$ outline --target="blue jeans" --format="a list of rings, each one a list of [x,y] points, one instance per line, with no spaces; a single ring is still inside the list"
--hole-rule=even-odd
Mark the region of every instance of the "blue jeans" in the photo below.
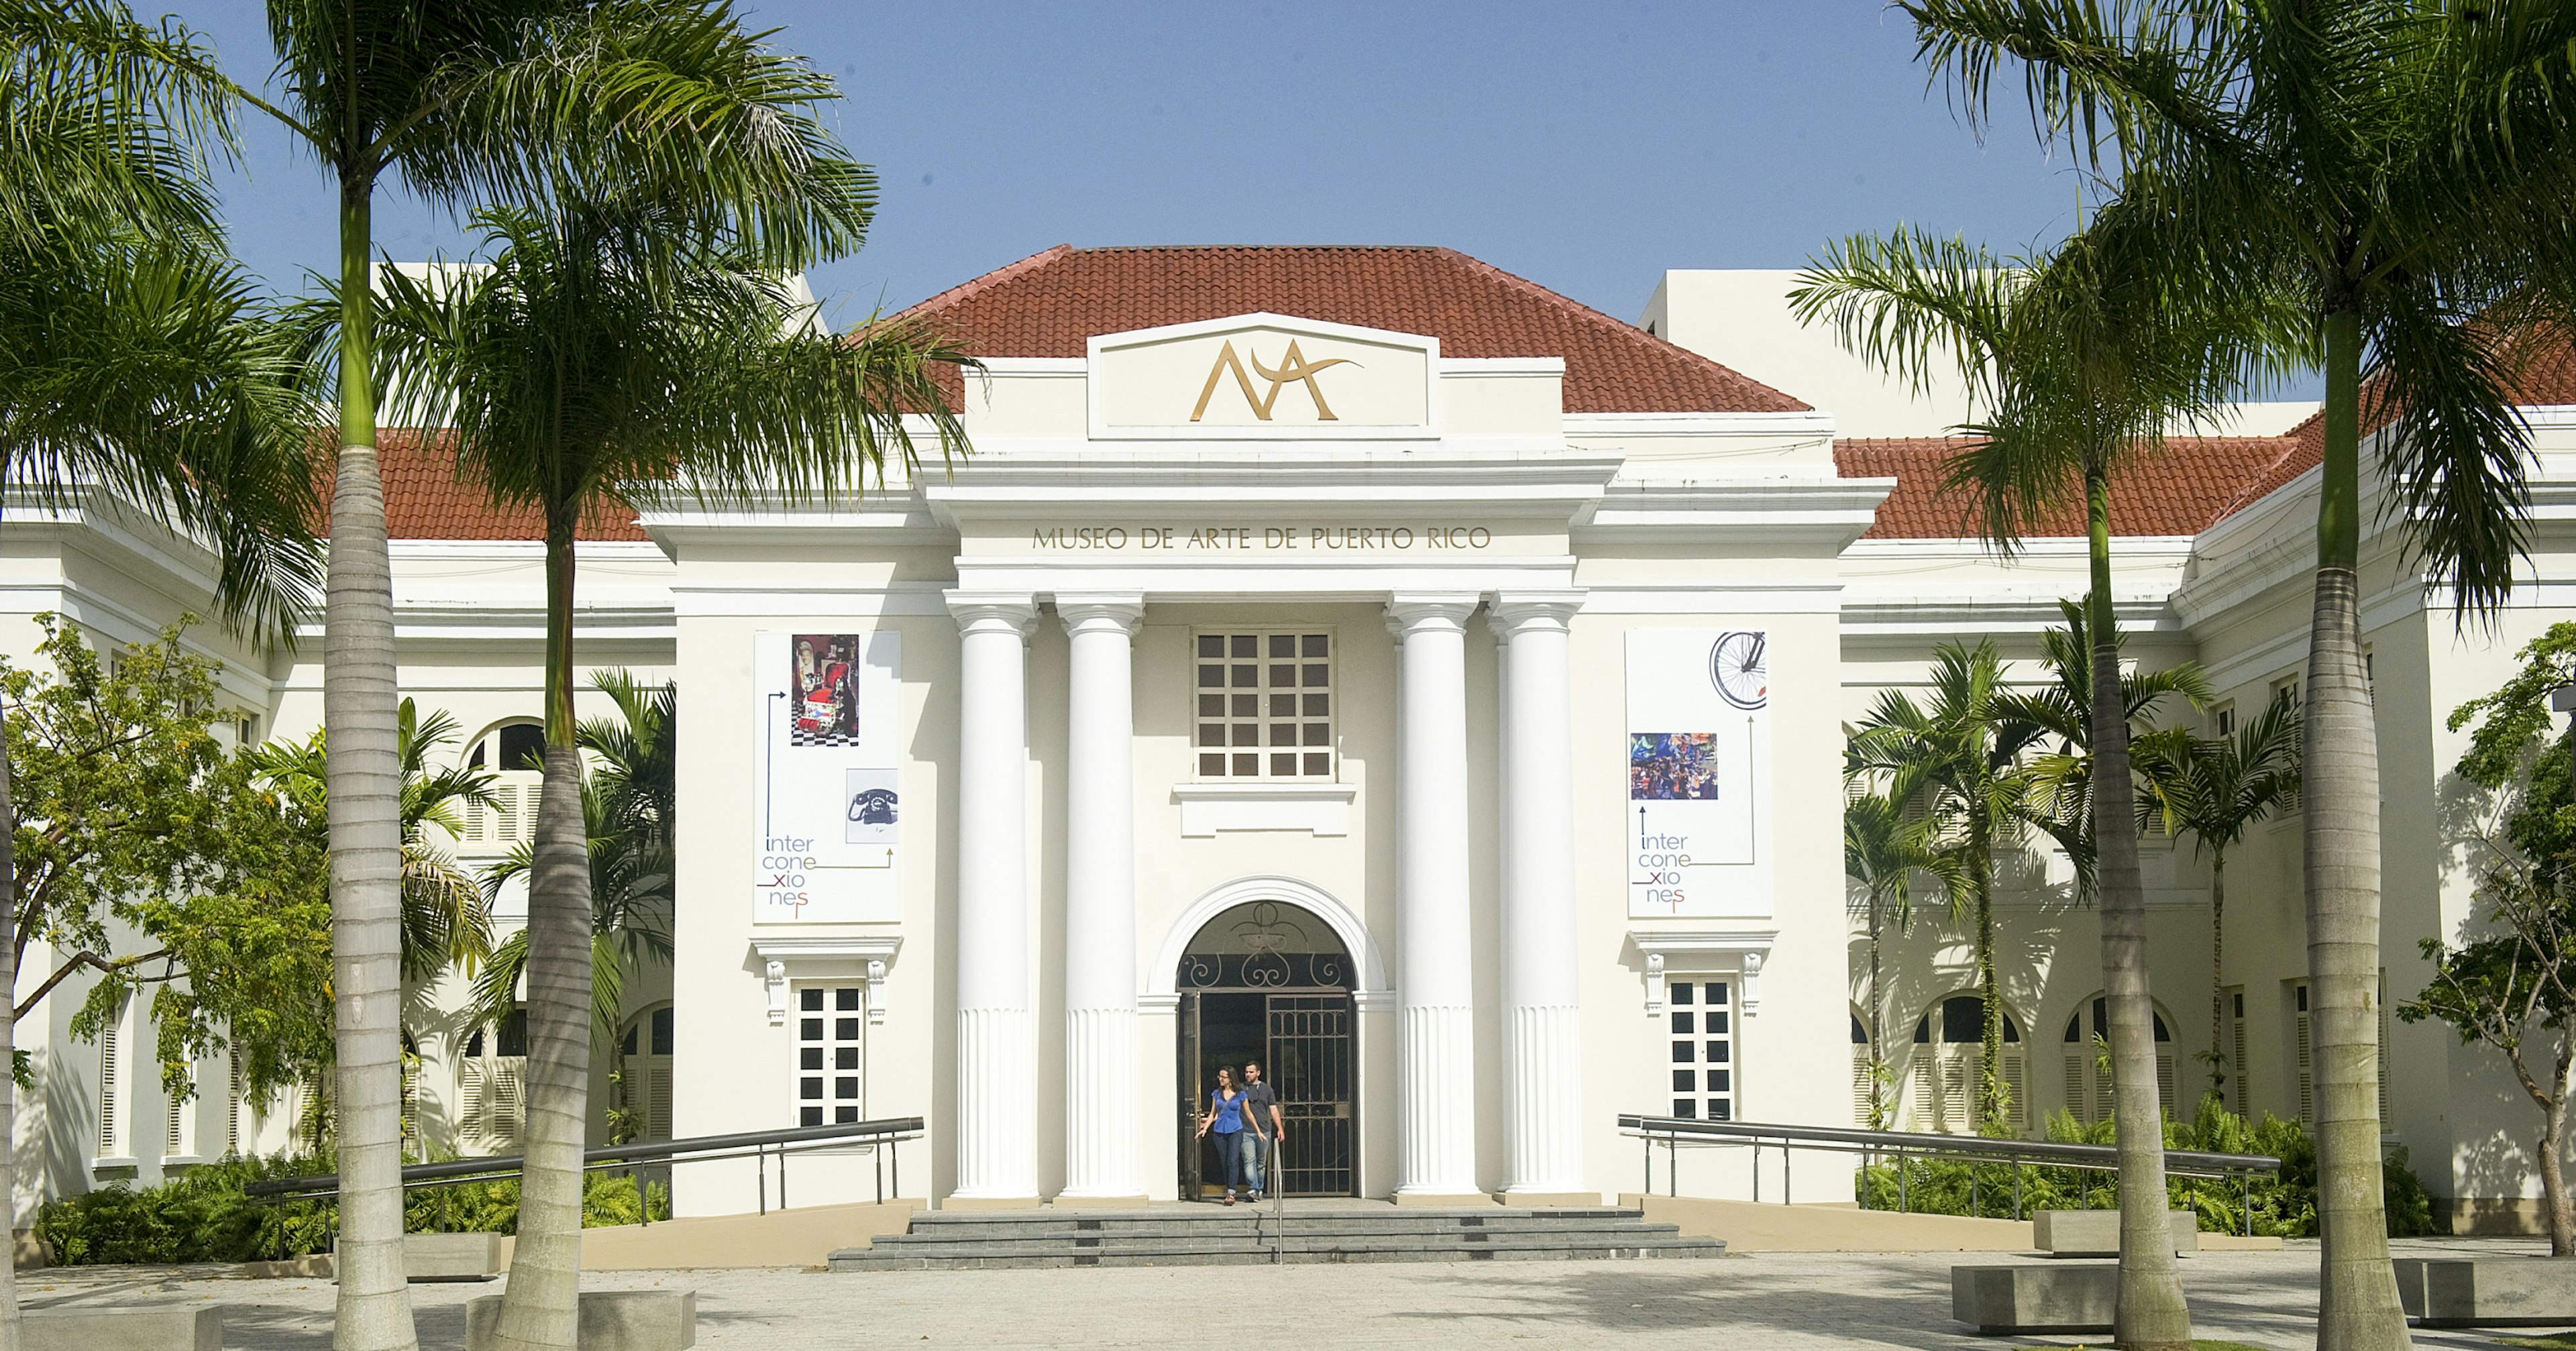
[[[1217,1145],[1220,1166],[1229,1194],[1236,1190],[1243,1180],[1244,1167],[1243,1140],[1248,1131],[1212,1132]]]
[[[1248,1129],[1241,1133],[1244,1141],[1245,1170],[1251,1191],[1260,1192],[1264,1190],[1268,1161],[1273,1141]]]

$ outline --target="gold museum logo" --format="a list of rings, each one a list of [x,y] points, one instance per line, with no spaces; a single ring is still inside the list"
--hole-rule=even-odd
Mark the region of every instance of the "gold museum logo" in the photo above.
[[[1230,372],[1257,420],[1271,422],[1273,409],[1285,385],[1302,384],[1313,402],[1318,421],[1337,421],[1316,378],[1319,373],[1336,365],[1359,364],[1344,357],[1310,361],[1304,357],[1296,340],[1290,339],[1277,369],[1264,366],[1254,348],[1250,360],[1251,370],[1270,383],[1266,395],[1256,395],[1253,380],[1229,339],[1223,344],[1213,364],[1189,420],[1196,423],[1203,418],[1223,376]]]

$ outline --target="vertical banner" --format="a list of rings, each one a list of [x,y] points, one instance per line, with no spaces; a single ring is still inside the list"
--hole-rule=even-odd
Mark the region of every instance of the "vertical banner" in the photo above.
[[[755,923],[889,921],[900,918],[899,835],[902,815],[897,764],[899,635],[892,632],[763,632],[755,637]]]
[[[1766,917],[1772,913],[1772,869],[1768,794],[1770,778],[1765,630],[1631,629],[1626,636],[1627,791],[1625,832],[1630,860],[1629,916]]]

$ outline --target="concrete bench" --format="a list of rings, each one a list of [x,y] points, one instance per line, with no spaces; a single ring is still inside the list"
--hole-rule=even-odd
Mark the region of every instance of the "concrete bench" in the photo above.
[[[222,1308],[204,1300],[117,1304],[81,1304],[23,1309],[22,1344],[24,1351],[221,1351],[223,1336]]]
[[[2004,1265],[1964,1265],[1952,1267],[1953,1318],[1985,1334],[2024,1333],[2083,1333],[2109,1331],[2113,1324],[2117,1293],[2117,1263],[2053,1262]]]
[[[507,1269],[508,1236],[494,1233],[407,1233],[404,1237],[404,1266],[408,1282],[456,1282],[487,1281]],[[337,1249],[335,1244],[333,1269],[337,1270]]]
[[[2393,1261],[2404,1313],[2429,1327],[2576,1325],[2576,1259],[2498,1255],[2493,1257],[2401,1258]]]
[[[2061,1257],[2116,1257],[2119,1252],[2119,1211],[2109,1210],[2046,1210],[2033,1212],[2035,1245],[2040,1251]],[[2199,1246],[2197,1216],[2189,1210],[2168,1211],[2172,1238],[2176,1253],[2196,1252]]]
[[[582,1292],[578,1297],[578,1345],[582,1351],[684,1351],[694,1345],[694,1290],[649,1289],[645,1290]],[[502,1295],[486,1295],[467,1302],[467,1351],[485,1351],[492,1346],[500,1318]]]

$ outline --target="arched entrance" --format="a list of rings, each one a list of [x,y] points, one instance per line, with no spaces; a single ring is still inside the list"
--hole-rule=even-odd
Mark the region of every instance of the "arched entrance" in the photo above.
[[[1234,904],[1207,921],[1191,939],[1175,974],[1178,1007],[1180,1193],[1185,1199],[1224,1193],[1214,1143],[1195,1134],[1221,1066],[1237,1068],[1248,1060],[1260,1061],[1286,1116],[1286,1137],[1272,1185],[1288,1196],[1356,1196],[1356,1056],[1351,991],[1356,975],[1351,957],[1331,926],[1302,907],[1271,899]]]

